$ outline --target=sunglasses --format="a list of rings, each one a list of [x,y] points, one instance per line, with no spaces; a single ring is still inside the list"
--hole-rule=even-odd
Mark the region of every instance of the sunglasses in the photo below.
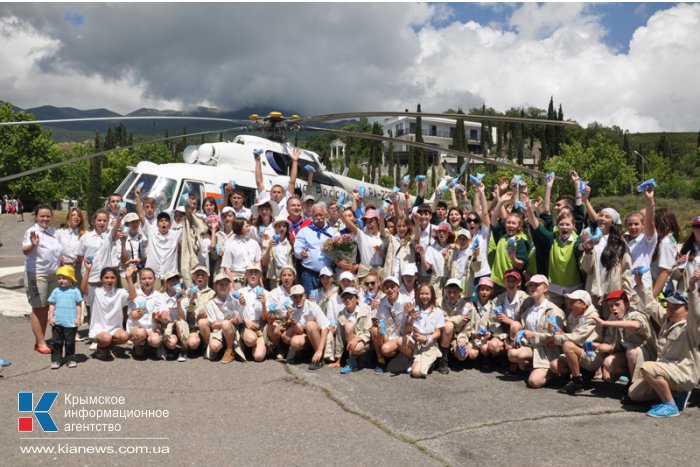
[[[363,285],[368,286],[374,286],[376,283],[376,281],[368,281],[363,283],[365,284]]]
[[[469,223],[476,223],[477,221],[477,219],[473,218],[467,218],[466,222]]]

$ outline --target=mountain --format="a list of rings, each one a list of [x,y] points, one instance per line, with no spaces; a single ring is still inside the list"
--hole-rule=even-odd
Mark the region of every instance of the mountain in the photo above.
[[[131,116],[136,117],[159,116],[177,117],[181,116],[218,118],[236,120],[236,122],[201,121],[195,120],[140,120],[124,121],[116,120],[61,123],[50,123],[45,125],[47,129],[51,130],[53,139],[60,142],[92,140],[98,130],[103,136],[109,127],[115,127],[119,122],[123,123],[134,136],[162,136],[166,131],[172,136],[183,133],[185,129],[189,133],[204,131],[224,130],[243,125],[251,114],[266,115],[272,111],[279,111],[286,115],[291,115],[295,113],[284,109],[275,109],[266,107],[254,108],[250,107],[233,111],[228,111],[207,107],[196,107],[185,111],[173,110],[162,110],[147,108],[141,108],[127,114],[123,115],[104,108],[83,110],[70,107],[58,107],[46,105],[27,109],[13,107],[16,112],[23,111],[30,113],[35,116],[37,120],[45,120]],[[342,126],[343,122],[336,122],[332,124],[314,123],[314,125],[323,127],[334,126]]]

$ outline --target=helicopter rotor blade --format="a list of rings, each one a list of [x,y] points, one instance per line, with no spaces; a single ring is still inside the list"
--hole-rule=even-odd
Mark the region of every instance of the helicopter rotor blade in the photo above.
[[[239,132],[248,130],[248,126],[242,127],[214,130],[191,133],[168,137],[159,138],[133,144],[95,153],[84,155],[59,162],[31,169],[23,172],[2,177],[0,177],[0,182],[8,181],[60,167],[81,161],[105,155],[119,150],[130,149],[147,144],[151,144],[188,137],[227,132]]]
[[[436,113],[414,112],[391,112],[381,111],[379,112],[354,112],[329,114],[303,118],[297,121],[300,124],[312,122],[322,122],[349,119],[379,117],[398,117],[402,116],[411,117],[427,117],[436,118],[459,119],[475,121],[487,121],[511,123],[518,123],[542,125],[563,126],[579,126],[578,122],[572,121],[553,120],[543,119],[512,117],[504,116],[465,114]]]
[[[372,140],[406,145],[431,151],[442,152],[457,156],[462,156],[467,159],[474,159],[480,161],[485,164],[491,164],[515,170],[533,175],[537,177],[546,178],[546,173],[540,171],[493,159],[478,155],[463,152],[446,148],[441,148],[428,144],[411,141],[401,140],[373,134],[334,129],[304,126],[303,129],[308,130],[330,133],[342,136]]]
[[[112,117],[93,117],[79,118],[59,119],[37,120],[15,121],[0,122],[0,126],[11,126],[37,124],[58,123],[89,122],[124,120],[126,121],[131,120],[188,120],[209,121],[230,123],[247,122],[249,120],[241,120],[211,117],[172,116],[114,116]]]

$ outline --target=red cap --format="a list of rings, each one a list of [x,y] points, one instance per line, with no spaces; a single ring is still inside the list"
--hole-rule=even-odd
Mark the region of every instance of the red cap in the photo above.
[[[692,226],[697,227],[695,226],[700,226],[700,216],[698,216],[694,218],[692,222]]]
[[[621,290],[616,290],[611,292],[605,299],[606,301],[622,299],[626,301],[630,301],[625,291],[620,289]]]
[[[518,270],[512,269],[508,270],[504,273],[504,279],[509,277],[513,277],[520,281],[522,281],[522,277],[521,273]]]

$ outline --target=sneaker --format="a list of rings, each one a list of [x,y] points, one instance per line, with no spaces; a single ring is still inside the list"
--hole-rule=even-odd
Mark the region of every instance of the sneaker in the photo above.
[[[8,361],[5,360],[0,358],[0,367],[8,367],[12,365],[12,362]]]
[[[223,364],[227,364],[230,363],[234,361],[234,356],[233,349],[231,348],[227,348],[224,353],[223,358],[219,361]]]
[[[183,351],[183,352],[180,353],[177,359],[178,362],[185,362],[188,360],[187,355],[187,353]]]
[[[583,391],[584,389],[583,383],[580,377],[576,378],[570,380],[566,385],[558,390],[558,392],[563,394],[574,395],[579,392]]]
[[[53,370],[59,369],[60,367],[60,362],[52,362],[50,368]]]
[[[157,359],[160,360],[166,360],[166,352],[162,345],[157,349]]]
[[[76,368],[77,366],[77,365],[76,361],[69,361],[67,365],[69,369],[70,368]]]
[[[679,412],[684,410],[686,408],[690,393],[689,391],[685,392],[678,392],[672,391],[673,400],[675,402]]]
[[[439,364],[438,371],[441,374],[449,374],[450,370],[448,366],[448,362],[447,359],[441,359]]]
[[[672,406],[665,403],[661,403],[652,407],[652,409],[647,412],[647,415],[652,417],[659,418],[674,417],[679,415],[678,407]]]
[[[311,362],[308,367],[308,369],[313,371],[316,370],[321,369],[324,365],[324,363],[322,359],[315,363]]]
[[[98,350],[97,349],[97,342],[92,342],[89,346],[89,350],[92,351]]]
[[[356,357],[355,356],[351,356],[348,360],[346,366],[340,369],[340,373],[343,374],[348,374],[359,370],[359,365]]]
[[[113,356],[110,352],[105,349],[100,349],[98,348],[95,353],[95,357],[100,360],[105,361],[111,361],[113,360]]]
[[[275,360],[279,362],[281,362],[285,360],[284,354],[283,356],[282,353],[277,353],[275,357]]]
[[[381,365],[378,365],[374,370],[374,375],[381,375],[383,374],[385,370],[384,369]]]

